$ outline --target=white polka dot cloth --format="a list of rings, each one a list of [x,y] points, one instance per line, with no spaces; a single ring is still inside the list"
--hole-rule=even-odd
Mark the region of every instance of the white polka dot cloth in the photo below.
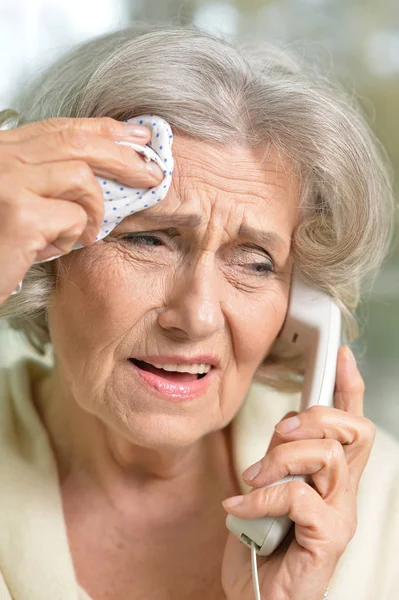
[[[135,188],[124,186],[116,181],[96,177],[102,188],[105,207],[103,223],[96,238],[96,242],[107,236],[125,217],[150,207],[161,201],[166,195],[170,187],[174,165],[172,150],[173,135],[169,124],[159,116],[151,115],[141,115],[125,121],[131,122],[146,126],[153,132],[148,145],[144,146],[122,141],[116,143],[131,147],[144,156],[146,162],[153,161],[157,163],[163,171],[165,177],[158,186],[150,188]],[[42,261],[38,261],[33,264],[54,260],[63,254],[61,254]],[[71,251],[85,247],[81,244],[75,243]],[[21,281],[12,294],[18,293],[22,287]]]
[[[117,182],[96,177],[103,189],[103,195],[105,203],[105,212],[103,224],[96,239],[101,240],[118,225],[124,217],[150,207],[159,202],[164,198],[170,186],[174,164],[171,148],[173,139],[172,131],[168,123],[161,118],[153,115],[145,115],[126,121],[138,123],[147,127],[152,131],[152,139],[146,147],[126,142],[116,142],[131,147],[144,156],[146,163],[153,159],[163,171],[165,177],[159,186],[151,188],[134,188],[123,186]],[[79,248],[84,247],[79,244]]]

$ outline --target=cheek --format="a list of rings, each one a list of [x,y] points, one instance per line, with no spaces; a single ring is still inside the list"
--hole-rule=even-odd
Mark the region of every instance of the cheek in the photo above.
[[[63,269],[57,284],[57,290],[49,311],[52,341],[57,355],[67,354],[70,361],[76,362],[83,354],[86,365],[91,356],[97,360],[105,360],[114,354],[120,344],[132,328],[136,326],[135,337],[144,334],[144,323],[148,324],[147,316],[161,303],[164,292],[163,277],[158,273],[154,273],[133,266],[131,261],[113,248],[98,244],[97,247],[75,251],[62,260]],[[64,270],[67,275],[62,277]],[[133,340],[129,338],[130,346]],[[72,352],[75,358],[71,359]]]
[[[239,308],[232,315],[230,311],[230,320],[234,346],[234,352],[239,370],[248,370],[251,376],[268,353],[276,338],[284,320],[288,304],[288,288],[286,293],[281,289],[272,289],[265,292],[263,299],[252,300],[248,298],[246,302],[241,302]]]

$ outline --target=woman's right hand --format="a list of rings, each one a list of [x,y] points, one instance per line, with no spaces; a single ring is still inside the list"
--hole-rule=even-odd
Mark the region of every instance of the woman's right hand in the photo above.
[[[119,181],[125,185],[133,187],[151,187],[159,184],[164,176],[161,170],[153,161],[146,163],[141,155],[133,149],[114,142],[123,141],[144,145],[151,139],[150,129],[136,124],[120,122],[110,118],[54,118],[28,124],[0,133],[0,304],[8,298],[34,262],[69,252],[77,241],[87,246],[94,244],[104,216],[104,204],[101,186],[94,175]]]

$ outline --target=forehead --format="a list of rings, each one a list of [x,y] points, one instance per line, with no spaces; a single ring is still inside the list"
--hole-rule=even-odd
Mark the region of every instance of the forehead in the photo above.
[[[270,225],[289,236],[293,229],[297,218],[299,195],[299,181],[289,160],[271,147],[250,148],[238,145],[219,145],[174,135],[173,150],[175,167],[170,188],[164,200],[151,208],[134,215],[135,222],[152,217],[181,216],[196,216],[197,220],[205,223],[211,220],[225,227],[231,225],[234,229],[245,224],[251,227],[267,227],[270,231]]]
[[[246,209],[255,208],[254,204],[263,209],[267,203],[280,203],[284,205],[297,205],[299,198],[299,180],[289,160],[272,147],[265,147],[250,148],[236,144],[227,146],[196,140],[176,135],[173,144],[173,152],[175,164],[171,188],[168,195],[170,199],[186,204],[190,202],[190,197],[199,194],[204,202],[214,203],[214,210],[224,202],[237,206],[247,204]],[[156,208],[167,209],[166,204],[162,203]]]
[[[175,169],[173,177],[173,183],[176,188],[186,183],[193,185],[197,184],[225,192],[227,194],[235,194],[237,199],[244,194],[254,197],[260,196],[263,200],[269,196],[286,198],[288,194],[295,196],[298,191],[299,182],[292,165],[288,159],[271,146],[252,148],[239,144],[223,145],[191,139],[180,136],[174,136],[173,151],[175,162]]]

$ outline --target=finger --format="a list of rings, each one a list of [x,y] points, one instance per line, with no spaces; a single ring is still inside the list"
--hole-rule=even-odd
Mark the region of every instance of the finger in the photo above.
[[[87,214],[86,220],[88,224],[88,233],[91,238],[95,238],[101,226],[104,215],[104,202],[101,187],[90,168],[86,163],[79,161],[66,161],[58,163],[49,163],[41,165],[26,165],[20,169],[21,173],[20,180],[23,184],[19,190],[11,180],[11,177],[15,178],[15,173],[9,173],[10,181],[7,185],[7,179],[3,176],[2,189],[3,193],[7,187],[13,186],[12,192],[16,203],[20,203],[19,210],[27,215],[33,208],[26,198],[26,190],[32,192],[38,196],[67,200],[80,204]],[[59,206],[54,206],[55,214]]]
[[[342,346],[339,350],[337,364],[337,369],[334,396],[334,406],[339,409],[348,413],[359,416],[363,416],[363,411],[365,387],[364,382],[357,367],[356,360],[348,346]]]
[[[72,129],[85,131],[112,139],[130,141],[140,144],[147,144],[151,137],[151,132],[149,128],[135,123],[126,123],[108,117],[96,118],[72,118],[61,117],[57,118],[51,118],[30,123],[25,124],[9,130],[1,132],[1,138],[5,141],[16,142],[30,139],[30,138],[67,129]]]
[[[350,471],[350,478],[353,488],[357,489],[361,475],[367,463],[375,437],[376,428],[373,422],[364,416],[355,416],[335,408],[319,406],[313,406],[298,415],[300,424],[297,428],[287,433],[279,433],[280,439],[285,442],[295,440],[326,439],[335,439],[342,445]],[[284,420],[275,426],[281,428]]]
[[[57,198],[53,199],[49,199],[42,207],[41,213],[46,220],[47,224],[44,233],[48,241],[48,245],[43,251],[38,254],[36,260],[45,260],[51,257],[70,252],[74,245],[78,242],[85,243],[85,218],[82,213],[82,207],[77,203],[67,202]],[[68,222],[68,226],[64,225]]]
[[[18,143],[8,147],[8,151],[14,153],[15,157],[23,163],[38,164],[60,161],[77,160],[86,162],[93,170],[96,175],[106,178],[115,179],[131,187],[152,187],[158,185],[162,180],[164,176],[163,172],[154,161],[146,162],[142,156],[135,150],[128,146],[117,144],[113,141],[86,131],[75,129],[66,129],[50,133],[45,136],[28,139],[22,143]]]
[[[319,439],[330,438],[335,439],[345,446],[362,443],[371,436],[375,426],[370,420],[363,416],[355,416],[335,408],[320,406],[313,406],[295,416],[299,420],[299,424],[292,431],[284,432],[283,427],[287,423],[288,419],[283,420],[275,426],[275,432],[284,442],[302,439]]]
[[[226,511],[241,518],[250,519],[261,518],[265,516],[280,516],[287,515],[296,523],[305,527],[314,527],[316,522],[320,525],[327,506],[317,491],[303,481],[295,479],[290,482],[266,488],[261,488],[244,495],[226,499],[222,503]]]
[[[263,487],[273,483],[289,475],[310,475],[320,495],[325,499],[331,501],[339,494],[347,490],[349,485],[349,467],[341,444],[332,438],[322,440],[305,440],[290,442],[277,446],[260,461],[245,471],[242,476],[248,484],[255,488]]]
[[[49,257],[69,252],[78,239],[83,235],[87,222],[87,213],[79,203],[49,198],[44,200],[26,190],[25,195],[27,204],[29,204],[31,211],[35,218],[33,219],[28,216],[20,217],[24,227],[19,226],[17,217],[12,234],[7,241],[9,251],[13,256],[21,258],[24,264],[31,264],[37,260],[42,260]],[[48,247],[52,244],[54,248]]]

